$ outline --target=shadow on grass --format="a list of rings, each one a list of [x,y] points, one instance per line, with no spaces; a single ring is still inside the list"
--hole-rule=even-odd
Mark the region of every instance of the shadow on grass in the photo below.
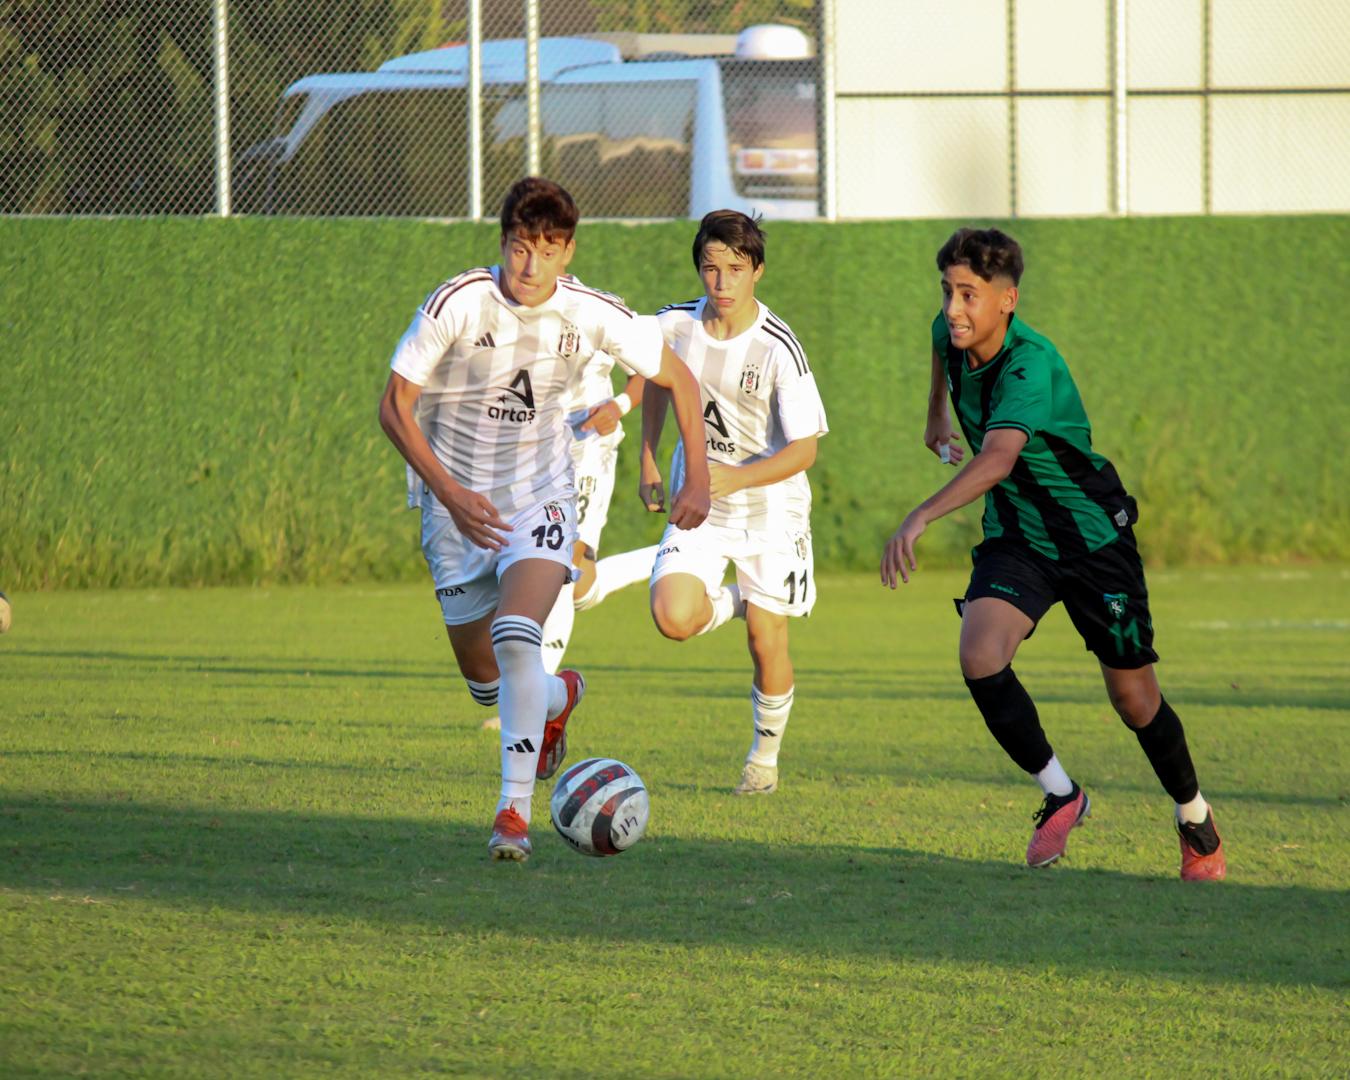
[[[470,936],[521,934],[521,911],[531,938],[604,948],[627,942],[875,960],[961,963],[1238,983],[1343,987],[1347,984],[1347,891],[1249,885],[1183,886],[1174,879],[1065,868],[1036,873],[1010,863],[958,859],[906,848],[781,846],[655,834],[621,859],[589,860],[571,853],[542,820],[535,825],[536,856],[526,865],[492,864],[485,858],[485,824],[170,807],[127,802],[67,802],[11,797],[0,805],[0,887],[50,898],[90,898],[118,908],[228,909],[257,916],[347,920]]]

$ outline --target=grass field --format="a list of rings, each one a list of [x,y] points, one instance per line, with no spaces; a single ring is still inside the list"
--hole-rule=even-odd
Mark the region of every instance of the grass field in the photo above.
[[[748,738],[748,667],[740,624],[682,646],[651,631],[638,588],[579,618],[570,658],[591,684],[572,731],[572,759],[603,753],[632,763],[651,787],[650,836],[617,860],[576,856],[547,825],[546,789],[536,798],[535,857],[523,866],[489,863],[484,850],[497,781],[497,745],[457,678],[427,589],[403,586],[17,594],[14,627],[0,642],[0,1074],[26,1076],[406,1076],[427,1073],[561,1077],[1345,1075],[1350,964],[1350,845],[1346,809],[1350,706],[1350,567],[1167,571],[1152,578],[1164,688],[1182,716],[1229,851],[1230,878],[1223,886],[1181,886],[1169,807],[1134,740],[1109,713],[1094,668],[1061,612],[1048,618],[1017,663],[1062,760],[1093,795],[1094,814],[1059,867],[1035,873],[1020,865],[1038,794],[989,739],[955,671],[957,573],[924,573],[899,596],[860,576],[826,578],[816,615],[794,630],[798,689],[776,796],[748,801],[729,797]]]

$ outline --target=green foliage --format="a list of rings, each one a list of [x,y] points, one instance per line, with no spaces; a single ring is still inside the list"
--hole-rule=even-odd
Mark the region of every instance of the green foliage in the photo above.
[[[1093,795],[1093,814],[1058,867],[1033,873],[1020,864],[1039,793],[990,739],[959,680],[951,601],[964,575],[922,572],[901,594],[883,591],[872,577],[825,577],[814,616],[792,627],[797,690],[776,796],[742,801],[729,795],[751,734],[743,624],[677,646],[655,634],[639,587],[578,618],[569,661],[588,674],[588,695],[569,730],[572,759],[612,754],[636,767],[653,794],[649,837],[619,859],[590,860],[571,853],[548,825],[546,784],[534,798],[534,857],[523,866],[489,865],[484,847],[498,787],[499,746],[457,678],[426,586],[14,593],[15,627],[0,639],[4,784],[0,808],[0,1056],[6,1076],[297,1077],[1190,1077],[1329,1077],[1344,1074],[1348,835],[1344,825],[1350,619],[1342,567],[1159,574],[1151,582],[1166,681],[1229,850],[1230,880],[1218,886],[1181,886],[1170,806],[1133,739],[1110,714],[1100,679],[1063,614],[1049,616],[1017,661],[1062,761]]]
[[[0,100],[10,106],[0,111],[0,213],[203,213],[213,206],[213,25],[211,4],[197,0],[130,0],[115,4],[82,0],[66,4],[0,2]],[[371,70],[392,56],[440,44],[447,29],[436,0],[337,0],[322,5],[289,0],[235,0],[230,6],[231,136],[239,153],[268,136],[280,94],[295,78],[321,71]]]
[[[748,26],[771,22],[798,26],[814,36],[815,0],[733,0],[729,2],[710,2],[706,0],[591,0],[599,29],[662,33],[735,33]]]
[[[439,279],[497,258],[494,227],[401,222],[237,219],[116,221],[0,219],[0,317],[7,349],[0,380],[0,584],[15,588],[244,582],[317,582],[422,578],[415,515],[402,511],[403,463],[377,427],[375,411],[391,351],[420,300]],[[1063,351],[1084,395],[1097,443],[1142,503],[1141,540],[1150,563],[1350,558],[1350,470],[1337,448],[1350,396],[1350,373],[1332,343],[1343,338],[1336,306],[1321,303],[1311,283],[1344,274],[1347,218],[1019,221],[1014,229],[1028,251],[1021,312]],[[926,221],[837,225],[771,223],[762,298],[796,330],[816,372],[832,427],[813,470],[815,550],[821,567],[871,568],[902,514],[951,476],[921,445],[928,376],[928,327],[940,301],[931,260],[951,224]],[[689,255],[690,223],[582,226],[574,268],[584,281],[620,294],[641,311],[699,294]],[[644,514],[635,499],[637,412],[633,413],[604,546],[612,552],[655,540],[663,519]],[[930,529],[919,549],[925,565],[960,565],[979,532],[979,507],[968,507]]]

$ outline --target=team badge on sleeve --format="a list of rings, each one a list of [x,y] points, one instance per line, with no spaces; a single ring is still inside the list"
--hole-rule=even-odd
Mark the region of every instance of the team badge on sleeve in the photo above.
[[[565,513],[559,504],[550,502],[544,506],[544,511],[547,521],[553,524],[559,524],[565,521]]]

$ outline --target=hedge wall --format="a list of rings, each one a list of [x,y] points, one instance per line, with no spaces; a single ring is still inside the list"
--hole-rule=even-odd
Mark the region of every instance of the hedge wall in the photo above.
[[[423,295],[442,277],[496,257],[493,227],[401,221],[214,219],[97,220],[0,218],[0,588],[32,588],[280,581],[319,582],[420,577],[415,516],[402,509],[402,462],[377,427],[376,406],[391,349]],[[1058,344],[1073,369],[1093,420],[1096,440],[1142,503],[1141,539],[1154,563],[1350,558],[1350,508],[1341,426],[1350,415],[1350,336],[1343,327],[1350,217],[1020,221],[1009,226],[1027,251],[1021,314]],[[928,365],[928,325],[940,302],[933,255],[953,223],[771,224],[762,298],[792,325],[810,355],[833,426],[814,469],[816,554],[822,568],[871,568],[901,513],[947,477],[921,444]],[[620,293],[642,311],[699,293],[689,254],[691,223],[583,225],[573,269],[588,283]],[[605,547],[615,551],[656,538],[661,524],[637,505],[632,453],[625,454]],[[925,563],[959,562],[978,533],[978,509],[969,508],[925,536]],[[627,419],[633,447],[639,416]]]

